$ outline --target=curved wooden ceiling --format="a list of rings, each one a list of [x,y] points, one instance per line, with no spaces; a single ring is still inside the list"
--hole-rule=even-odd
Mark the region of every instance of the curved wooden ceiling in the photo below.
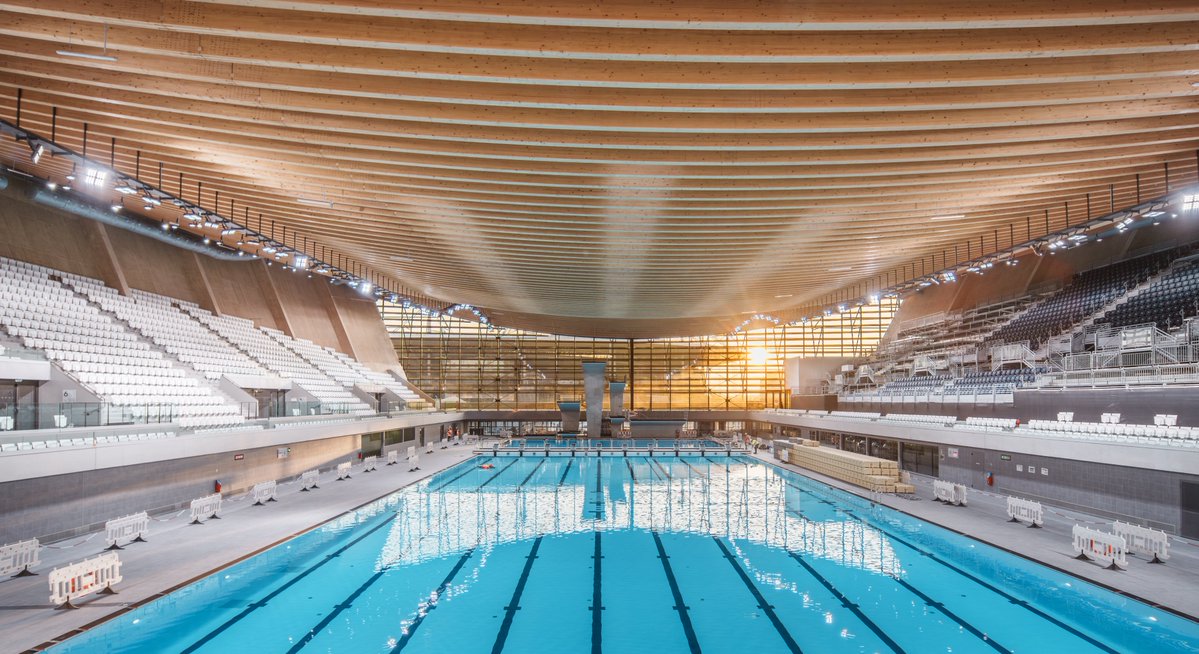
[[[139,150],[144,173],[162,162],[168,181],[178,175],[327,246],[352,253],[372,269],[447,303],[466,302],[532,326],[577,333],[624,334],[633,323],[662,334],[695,332],[708,316],[726,325],[756,311],[781,313],[848,290],[856,293],[930,270],[957,248],[959,258],[1040,233],[1046,209],[1054,228],[1086,217],[1134,202],[1138,173],[1144,197],[1178,184],[1195,181],[1199,128],[1199,3],[1167,1],[1150,6],[1111,0],[985,3],[968,0],[837,3],[535,0],[530,2],[335,0],[161,1],[139,0],[0,0],[0,95],[11,118],[17,89],[24,89],[23,126],[49,135],[51,106],[58,108],[58,140],[77,148],[87,121],[95,153],[117,138],[116,167],[131,173]],[[58,50],[101,52],[106,32],[110,62],[61,56]],[[20,149],[7,143],[6,158],[23,166]],[[332,209],[297,203],[298,197],[332,202]]]

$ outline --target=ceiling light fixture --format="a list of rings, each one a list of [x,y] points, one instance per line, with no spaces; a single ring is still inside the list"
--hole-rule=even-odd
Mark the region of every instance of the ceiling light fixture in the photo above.
[[[306,198],[297,198],[297,203],[305,205],[319,207],[329,209],[333,209],[333,203],[329,201],[318,200]]]
[[[107,54],[108,31],[109,29],[107,23],[104,27],[104,36],[102,53],[100,54],[81,52],[61,49],[56,51],[58,55],[85,59],[114,62],[117,61],[117,57]]]

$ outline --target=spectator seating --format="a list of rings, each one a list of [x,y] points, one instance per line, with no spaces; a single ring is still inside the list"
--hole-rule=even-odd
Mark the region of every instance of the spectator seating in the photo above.
[[[1199,266],[1188,260],[1159,279],[1147,288],[1105,314],[1095,322],[1108,324],[1117,328],[1139,324],[1154,323],[1164,332],[1182,326],[1184,320],[1199,314]]]
[[[112,312],[150,340],[182,362],[191,366],[210,380],[218,380],[225,374],[264,377],[272,376],[269,372],[238,351],[226,341],[194,319],[176,309],[169,298],[136,290],[129,296],[124,296],[94,280],[72,280],[67,283],[108,311]]]
[[[61,273],[23,262],[0,260],[0,321],[11,336],[21,338],[25,346],[41,350],[83,386],[116,407],[125,407],[134,417],[139,412],[158,412],[167,407],[182,428],[213,428],[243,423],[239,407],[188,375],[184,369],[166,359],[161,353],[59,281],[83,282],[86,278]]]
[[[1170,251],[1127,260],[1078,274],[1064,289],[1036,305],[993,333],[989,340],[1000,340],[1011,343],[1029,341],[1031,349],[1036,350],[1051,337],[1066,331],[1119,297],[1156,274],[1171,262],[1178,252]]]
[[[361,400],[339,383],[306,361],[270,335],[271,330],[257,329],[251,321],[233,316],[217,316],[196,306],[183,306],[185,311],[232,343],[260,364],[278,376],[292,380],[324,404],[337,407],[339,411],[355,414],[373,413],[374,409]]]

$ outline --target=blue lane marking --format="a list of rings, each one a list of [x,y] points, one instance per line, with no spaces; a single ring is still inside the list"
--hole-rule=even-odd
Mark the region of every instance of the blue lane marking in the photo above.
[[[313,638],[330,624],[341,612],[350,607],[355,600],[373,584],[387,572],[386,568],[373,574],[365,583],[360,586],[341,603],[312,629],[299,641],[288,650],[286,654],[295,654],[305,647]]]
[[[465,552],[434,592],[433,597],[423,611],[419,611],[416,617],[405,633],[391,650],[391,654],[395,654],[401,651],[411,640],[414,634],[431,610],[436,608],[440,599],[452,581],[464,566],[475,550],[472,548]]]
[[[769,604],[760,591],[749,577],[744,568],[719,537],[713,537],[713,539],[745,585],[758,603],[759,608],[765,613],[786,645],[789,651],[795,654],[802,654],[802,650],[774,611],[773,606]]]
[[[1002,646],[968,622],[947,608],[941,603],[934,600],[901,578],[895,576],[895,581],[914,594],[921,598],[927,605],[932,607],[948,617],[989,646],[1002,654],[1011,654],[1011,651]]]
[[[489,478],[481,484],[479,486],[476,490],[476,492],[489,484],[518,462],[521,459],[516,458],[506,466],[497,471]]]
[[[1019,605],[1110,654],[1120,654],[1120,652],[1050,615],[995,586],[939,557],[935,554],[923,548],[919,547],[887,530],[873,523],[868,523],[850,510],[843,510],[845,514],[856,521],[867,524],[885,534],[891,539],[904,545],[920,553],[1010,601],[1011,603]]]
[[[657,459],[653,459],[652,463],[657,466],[664,476],[669,480],[671,479],[671,475],[661,464]]]
[[[535,540],[528,556],[509,605],[505,609],[506,613],[492,650],[492,654],[501,654],[515,616],[515,612],[520,609],[519,602],[538,552],[543,537],[539,536]]]
[[[456,476],[437,487],[431,492],[437,492],[442,490],[454,482],[464,477],[474,471],[478,469],[477,466],[467,466],[467,469],[462,473]],[[481,465],[495,458],[496,457],[489,457],[483,460],[480,464]]]
[[[251,604],[245,609],[222,624],[181,652],[181,654],[189,654],[196,651],[260,607],[265,606],[268,602],[299,582],[352,547],[392,522],[394,514],[367,531],[303,571],[258,601]]]
[[[674,608],[678,613],[689,647],[689,651],[693,654],[701,654],[701,650],[691,621],[688,612],[688,608],[684,603],[677,581],[660,537],[657,532],[652,532],[653,537],[675,604]]]
[[[558,486],[562,486],[574,462],[572,457],[568,462],[568,464],[564,470],[559,480]]]
[[[594,535],[593,573],[592,618],[592,645],[591,650],[592,654],[602,654],[602,562],[601,533],[596,531]]]
[[[534,468],[518,486],[518,488],[521,488],[529,482],[529,481],[541,466],[545,463],[546,459],[542,458]]]
[[[876,624],[861,611],[858,605],[853,603],[824,577],[820,574],[797,553],[788,551],[788,555],[800,564],[812,576],[849,610],[881,640],[897,654],[905,654],[904,650],[896,643]]]

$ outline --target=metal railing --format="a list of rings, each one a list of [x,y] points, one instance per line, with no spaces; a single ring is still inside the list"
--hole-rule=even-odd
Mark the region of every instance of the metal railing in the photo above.
[[[164,424],[174,422],[177,414],[174,406],[163,404],[122,405],[99,402],[66,402],[62,403],[14,403],[0,406],[0,432],[24,430],[57,429],[76,427],[102,427],[120,425]]]

